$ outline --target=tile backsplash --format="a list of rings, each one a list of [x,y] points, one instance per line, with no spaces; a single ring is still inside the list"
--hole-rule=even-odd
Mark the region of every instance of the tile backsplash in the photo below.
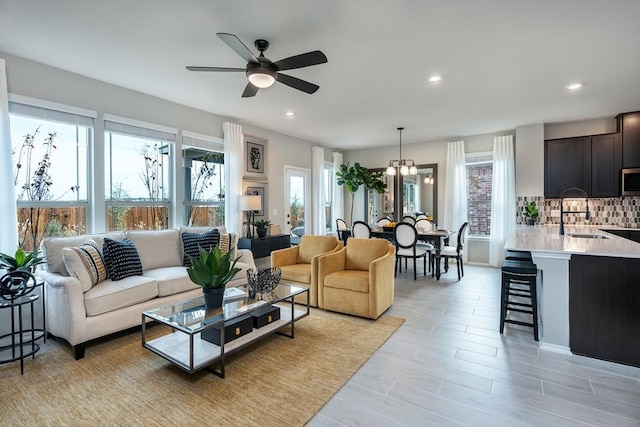
[[[565,214],[564,223],[569,224],[600,225],[628,228],[640,228],[640,197],[630,196],[617,198],[599,198],[589,199],[590,221],[585,221],[584,214]],[[535,200],[541,215],[535,224],[560,224],[560,199],[546,199],[540,196],[521,196],[516,198],[516,206],[517,214],[516,218],[517,224],[525,224],[525,218],[523,214],[524,206]],[[564,211],[582,211],[586,208],[584,199],[564,199]]]

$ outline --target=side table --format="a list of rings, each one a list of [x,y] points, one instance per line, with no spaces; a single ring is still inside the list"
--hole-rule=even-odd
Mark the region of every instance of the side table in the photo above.
[[[287,248],[291,246],[290,235],[284,234],[278,235],[268,235],[262,238],[240,238],[238,241],[238,249],[249,249],[253,252],[254,258],[260,258],[270,256],[271,252],[275,250]]]
[[[46,321],[45,314],[44,281],[38,278],[33,288],[24,294],[12,299],[0,299],[0,309],[7,308],[11,310],[11,331],[1,336],[0,337],[0,364],[9,363],[20,360],[21,375],[24,373],[24,359],[31,356],[35,359],[35,354],[41,347],[35,342],[42,338],[46,344]],[[35,327],[34,312],[34,304],[39,298],[42,302],[43,318],[43,324],[41,329]],[[29,326],[25,325],[23,317],[23,308],[29,308],[28,314],[30,319]],[[42,289],[42,297],[33,292],[38,286]]]

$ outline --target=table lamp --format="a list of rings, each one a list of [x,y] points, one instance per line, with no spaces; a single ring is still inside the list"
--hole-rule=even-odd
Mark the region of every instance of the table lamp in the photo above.
[[[247,211],[247,229],[246,238],[250,239],[253,237],[252,232],[252,217],[256,211],[260,211],[262,208],[261,203],[262,199],[260,195],[241,195],[239,202],[239,207],[241,211]]]

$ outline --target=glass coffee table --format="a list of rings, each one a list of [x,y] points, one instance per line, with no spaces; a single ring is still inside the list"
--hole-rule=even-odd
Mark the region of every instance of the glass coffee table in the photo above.
[[[142,346],[190,373],[206,368],[223,379],[225,375],[224,361],[226,356],[239,350],[266,336],[278,333],[294,339],[295,322],[309,315],[309,290],[305,287],[280,283],[270,294],[263,294],[260,300],[249,297],[247,285],[231,288],[232,296],[226,291],[223,308],[205,311],[203,296],[171,304],[147,311],[142,313]],[[258,328],[253,328],[250,332],[226,343],[225,330],[231,325],[231,332],[240,330],[232,324],[242,321],[245,325],[246,317],[265,311],[270,306],[278,307],[280,318]],[[151,340],[147,340],[146,322],[153,320],[167,327],[167,333]],[[306,294],[306,304],[295,303],[294,296]],[[208,337],[217,333],[219,345],[214,344],[209,338],[203,339],[203,333]],[[221,365],[217,371],[210,366],[217,362]]]

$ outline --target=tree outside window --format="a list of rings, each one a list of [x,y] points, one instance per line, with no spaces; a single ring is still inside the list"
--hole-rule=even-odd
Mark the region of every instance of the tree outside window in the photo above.
[[[469,235],[478,236],[490,236],[491,210],[492,180],[492,162],[483,162],[479,163],[470,163],[466,164],[467,174],[468,219],[469,223]]]

